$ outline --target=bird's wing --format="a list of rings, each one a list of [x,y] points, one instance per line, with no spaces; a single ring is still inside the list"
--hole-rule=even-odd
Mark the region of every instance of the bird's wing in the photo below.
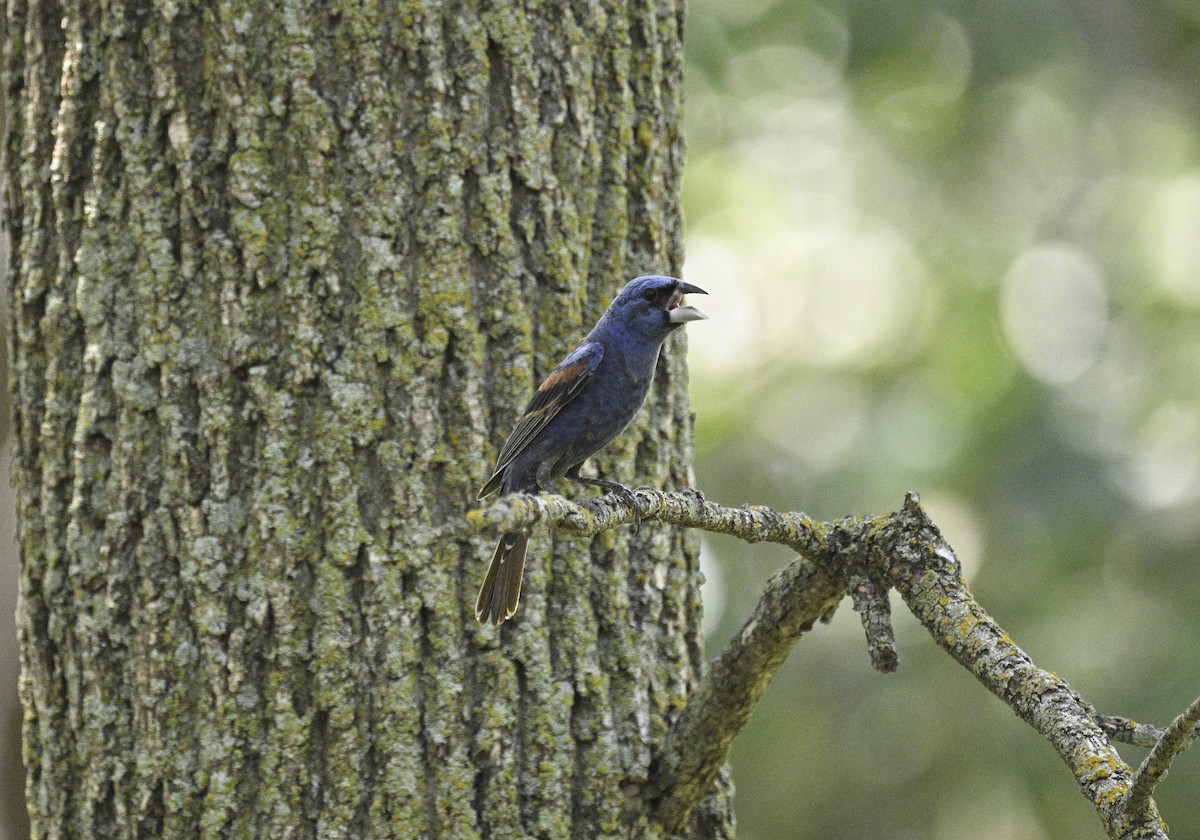
[[[478,498],[482,498],[499,488],[504,470],[567,404],[578,395],[599,364],[604,354],[603,346],[597,342],[586,342],[581,344],[559,363],[540,385],[519,419],[499,455],[494,473],[479,492]]]

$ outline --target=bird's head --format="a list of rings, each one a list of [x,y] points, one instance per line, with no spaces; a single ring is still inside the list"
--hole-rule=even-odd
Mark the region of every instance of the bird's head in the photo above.
[[[646,275],[631,280],[616,297],[606,313],[606,318],[617,318],[625,327],[645,336],[663,340],[670,332],[688,322],[706,319],[706,315],[696,308],[682,304],[683,296],[687,294],[707,294],[703,289],[679,279],[660,275]]]

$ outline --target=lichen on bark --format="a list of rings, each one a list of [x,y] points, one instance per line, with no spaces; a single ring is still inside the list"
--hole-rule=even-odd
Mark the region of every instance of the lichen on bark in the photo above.
[[[521,617],[498,631],[476,626],[469,607],[489,548],[475,536],[431,548],[417,535],[462,514],[532,386],[578,339],[629,275],[680,270],[680,4],[260,3],[186,0],[8,0],[5,54],[7,204],[12,235],[10,329],[22,572],[20,615],[29,807],[36,836],[611,836],[653,832],[641,797],[653,751],[701,670],[696,541],[659,525],[595,540],[535,538]],[[683,338],[670,342],[642,418],[596,463],[612,477],[674,489],[685,485],[691,443]],[[724,836],[732,830],[725,780],[688,829],[692,836]]]

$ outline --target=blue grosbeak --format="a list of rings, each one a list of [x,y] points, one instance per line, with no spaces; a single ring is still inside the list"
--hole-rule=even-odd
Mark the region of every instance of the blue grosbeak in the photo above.
[[[650,275],[632,279],[615,298],[590,333],[541,383],[500,452],[494,472],[478,493],[479,500],[497,490],[502,494],[551,490],[551,483],[562,477],[620,494],[638,516],[633,494],[619,483],[579,476],[579,470],[586,459],[614,439],[631,422],[647,396],[662,344],[672,331],[688,322],[707,318],[701,311],[681,304],[684,293],[707,294],[702,289],[673,277]],[[489,564],[476,604],[476,620],[498,625],[516,613],[528,539],[527,531],[503,533]]]

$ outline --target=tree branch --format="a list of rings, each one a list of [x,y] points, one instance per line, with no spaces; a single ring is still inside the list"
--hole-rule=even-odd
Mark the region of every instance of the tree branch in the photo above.
[[[774,576],[768,584],[750,620],[714,660],[668,734],[649,777],[653,782],[647,794],[656,801],[655,813],[660,822],[671,829],[681,826],[691,808],[706,795],[718,770],[726,761],[733,739],[746,723],[752,710],[802,634],[811,628],[817,620],[829,618],[846,592],[845,584],[820,567],[801,558]]]
[[[781,513],[760,505],[731,509],[708,501],[699,492],[667,493],[642,487],[634,493],[642,518],[736,536],[749,542],[767,541],[787,545],[801,556],[771,579],[750,620],[714,661],[678,717],[658,753],[650,796],[656,801],[656,817],[668,831],[679,829],[693,806],[702,799],[726,759],[732,740],[797,640],[819,619],[827,619],[848,593],[862,619],[873,664],[882,671],[894,670],[897,664],[887,598],[888,587],[895,588],[934,640],[1055,748],[1102,819],[1111,838],[1166,838],[1166,830],[1149,795],[1171,759],[1191,741],[1200,712],[1196,703],[1168,729],[1168,734],[1156,741],[1163,769],[1138,771],[1146,786],[1145,798],[1131,796],[1135,775],[1114,750],[1108,738],[1145,744],[1159,730],[1099,714],[1056,675],[1038,668],[971,596],[954,553],[910,493],[899,512],[880,518],[849,518],[829,523],[818,523],[801,513]],[[429,536],[440,539],[486,528],[513,530],[537,523],[586,536],[633,521],[632,513],[617,496],[604,496],[579,505],[559,496],[510,495]]]
[[[1173,760],[1197,738],[1197,724],[1200,720],[1200,696],[1168,726],[1137,771],[1129,797],[1128,806],[1131,812],[1137,813],[1145,809],[1157,784],[1164,779]]]
[[[902,509],[882,531],[876,547],[892,561],[892,582],[916,617],[944,649],[1052,745],[1073,773],[1081,791],[1093,804],[1111,838],[1166,837],[1166,830],[1157,813],[1131,816],[1122,802],[1132,781],[1132,770],[1122,761],[1094,719],[1092,708],[1057,675],[1038,668],[972,597],[965,584],[955,554],[920,507],[916,495],[909,494]]]
[[[1164,735],[1165,730],[1152,724],[1143,724],[1118,716],[1112,716],[1096,713],[1094,717],[1098,724],[1112,740],[1129,745],[1147,748],[1153,748]],[[1192,731],[1192,738],[1200,738],[1200,723]]]

